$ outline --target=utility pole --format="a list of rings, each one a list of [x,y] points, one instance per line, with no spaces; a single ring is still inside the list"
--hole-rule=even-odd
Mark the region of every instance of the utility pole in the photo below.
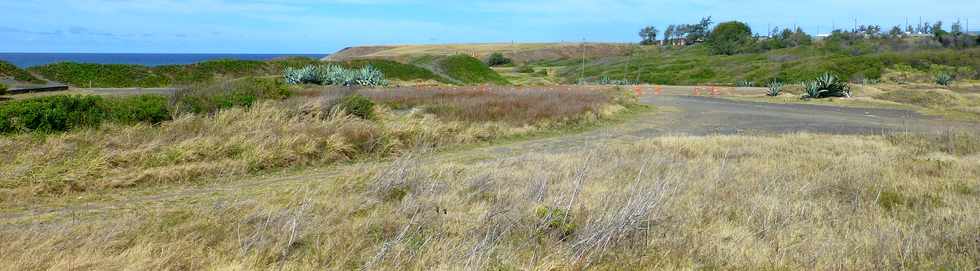
[[[585,70],[586,65],[585,58],[586,53],[585,52],[586,48],[585,44],[586,40],[584,37],[582,40],[582,68],[580,74],[579,82],[577,83],[581,84],[583,83]]]

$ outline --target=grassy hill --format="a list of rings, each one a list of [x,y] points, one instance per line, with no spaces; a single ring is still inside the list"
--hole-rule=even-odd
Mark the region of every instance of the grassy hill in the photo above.
[[[487,83],[499,85],[509,85],[510,83],[503,77],[480,60],[471,56],[459,54],[450,56],[437,56],[429,55],[417,57],[409,62],[414,65],[426,68],[456,84],[480,84]]]
[[[631,56],[617,56],[588,59],[584,73],[586,80],[595,80],[604,76],[613,79],[627,79],[647,83],[676,85],[709,84],[730,85],[742,80],[754,82],[759,85],[775,78],[787,82],[798,82],[812,79],[826,72],[832,72],[847,80],[880,79],[900,70],[906,70],[911,73],[932,74],[943,72],[954,74],[960,79],[980,79],[980,48],[966,49],[911,49],[899,51],[885,50],[881,52],[858,53],[837,51],[815,46],[809,46],[781,49],[758,53],[750,53],[727,56],[723,55],[713,55],[704,46],[691,46],[686,48],[674,49],[648,47],[640,48]],[[560,73],[564,82],[576,82],[582,73],[581,62],[574,60],[535,63],[541,65],[564,66]],[[932,78],[928,74],[920,79],[928,80]]]
[[[389,59],[401,61],[409,61],[416,58],[426,56],[450,56],[460,54],[466,54],[482,60],[492,53],[499,52],[519,63],[547,60],[568,59],[580,57],[584,51],[588,55],[594,57],[602,57],[628,54],[631,46],[627,44],[614,43],[486,43],[484,44],[454,44],[432,45],[405,45],[383,46],[362,46],[346,48],[330,55],[323,59],[329,61],[343,61],[355,59]]]
[[[254,76],[279,76],[286,67],[298,68],[313,64],[323,64],[318,60],[299,57],[264,61],[234,60],[215,60],[186,65],[168,65],[152,67],[137,65],[79,63],[66,62],[57,63],[29,68],[29,70],[46,78],[78,87],[100,87],[115,88],[138,87],[148,88],[190,84],[210,81],[221,78],[238,78]],[[479,60],[465,55],[448,57],[438,57],[428,66],[420,66],[383,59],[360,59],[333,63],[348,67],[358,68],[369,65],[379,68],[390,79],[402,81],[432,81],[456,84],[480,84],[484,83],[509,84],[506,80]]]
[[[0,60],[0,78],[11,78],[15,81],[27,83],[37,84],[41,84],[45,83],[45,81],[18,67],[8,62]]]
[[[79,87],[160,87],[209,81],[220,77],[233,78],[252,76],[266,76],[280,74],[285,67],[299,67],[320,62],[314,59],[298,57],[264,61],[236,60],[215,60],[186,65],[168,65],[152,67],[137,65],[80,63],[65,62],[33,67],[28,69],[49,79]]]

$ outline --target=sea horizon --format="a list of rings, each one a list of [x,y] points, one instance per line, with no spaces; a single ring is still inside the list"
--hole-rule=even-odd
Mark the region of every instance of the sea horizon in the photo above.
[[[249,60],[268,60],[285,57],[308,57],[318,59],[330,54],[283,53],[246,53],[242,54],[238,53],[54,53],[50,52],[38,53],[10,52],[0,52],[0,60],[7,61],[20,68],[25,68],[61,62],[71,62],[105,64],[127,64],[149,66],[174,65],[191,64],[209,60],[224,59]]]

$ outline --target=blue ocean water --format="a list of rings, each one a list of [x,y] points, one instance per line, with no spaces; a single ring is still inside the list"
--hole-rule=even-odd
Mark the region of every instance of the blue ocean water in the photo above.
[[[0,53],[0,59],[11,63],[19,67],[23,68],[61,62],[97,63],[102,64],[134,64],[148,66],[154,66],[176,64],[190,64],[208,60],[223,59],[254,60],[270,60],[276,58],[298,56],[318,59],[326,56],[326,54],[141,54],[119,53]]]

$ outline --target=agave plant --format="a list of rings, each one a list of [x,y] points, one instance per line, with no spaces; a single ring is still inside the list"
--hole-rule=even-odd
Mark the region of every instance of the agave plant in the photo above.
[[[936,75],[935,80],[936,83],[942,86],[946,86],[947,87],[952,85],[954,81],[954,80],[953,76],[947,73],[941,73]]]
[[[283,76],[287,83],[292,84],[308,84],[329,85],[352,86],[387,86],[388,82],[385,78],[383,72],[373,67],[367,66],[360,69],[354,70],[331,64],[332,65],[312,65],[297,69],[291,68],[287,68],[284,72]]]
[[[745,80],[741,80],[737,82],[736,83],[737,87],[754,87],[755,85],[755,83],[751,81]]]
[[[851,90],[847,82],[839,80],[834,74],[826,73],[813,81],[808,81],[803,83],[804,90],[803,99],[835,97],[851,97]]]
[[[766,94],[773,97],[778,96],[780,95],[785,84],[777,80],[774,80],[769,83],[767,92]]]

